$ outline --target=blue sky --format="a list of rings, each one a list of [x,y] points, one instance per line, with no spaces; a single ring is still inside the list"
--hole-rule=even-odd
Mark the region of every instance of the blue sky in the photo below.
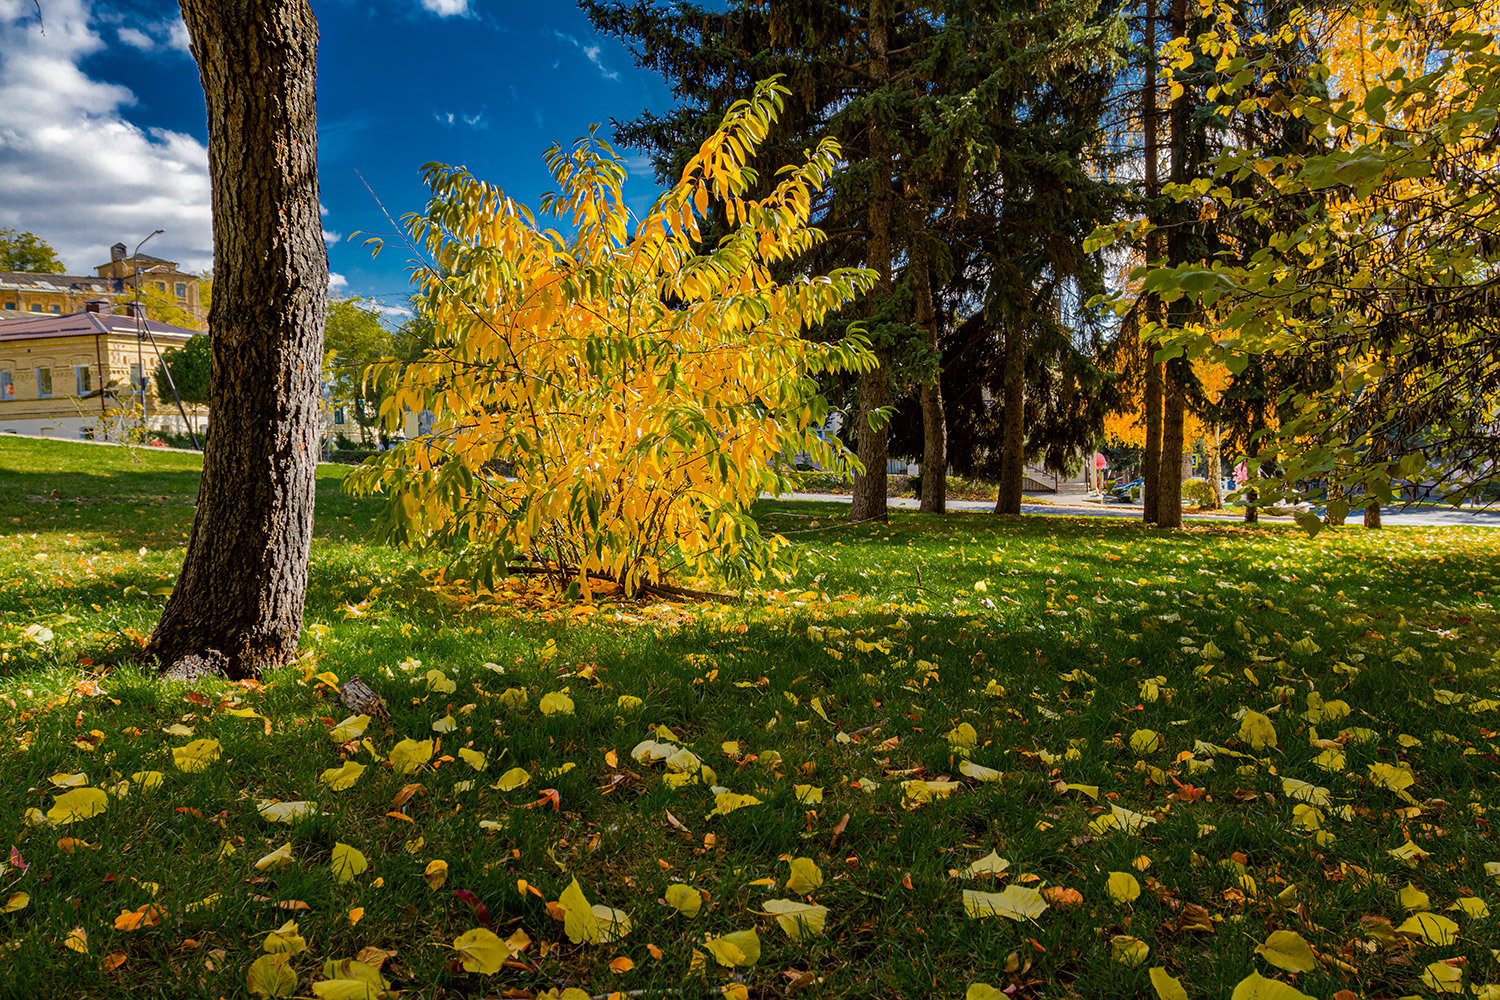
[[[319,80],[320,180],[331,266],[338,294],[375,297],[397,311],[406,297],[406,250],[392,243],[376,260],[348,235],[392,233],[360,174],[396,218],[424,204],[420,167],[430,160],[464,165],[530,205],[551,186],[540,156],[551,141],[570,143],[595,122],[632,118],[645,109],[664,110],[672,100],[661,80],[636,69],[623,45],[595,33],[572,0],[313,0],[321,29]],[[133,245],[156,227],[166,229],[145,250],[199,268],[209,266],[212,252],[202,94],[176,4],[165,0],[43,0],[40,27],[32,0],[0,0],[0,225],[34,231],[53,244],[71,270],[89,272],[118,240]],[[626,194],[640,208],[657,190],[644,159],[624,149],[632,171]]]

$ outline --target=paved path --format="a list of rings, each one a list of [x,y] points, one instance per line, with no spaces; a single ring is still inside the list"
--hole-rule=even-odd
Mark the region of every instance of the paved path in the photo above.
[[[1467,526],[1500,527],[1500,509],[1468,509],[1412,507],[1408,509],[1387,508],[1382,511],[1382,524],[1408,526]],[[1082,496],[1064,496],[1060,500],[1043,503],[1022,503],[1022,513],[1038,515],[1110,517],[1140,520],[1142,510],[1137,506],[1102,506],[1097,503],[1083,500]],[[993,510],[994,502],[950,499],[947,506],[950,511],[971,512],[987,512]],[[852,498],[846,495],[795,493],[789,498],[795,500],[849,503]],[[1240,522],[1243,518],[1242,512],[1206,514],[1192,513],[1184,516],[1190,520]],[[913,510],[918,507],[918,499],[909,497],[892,497],[888,502],[891,508]],[[1292,523],[1291,518],[1272,517],[1262,513],[1262,520],[1275,523]],[[1353,511],[1349,523],[1359,525],[1361,514]]]

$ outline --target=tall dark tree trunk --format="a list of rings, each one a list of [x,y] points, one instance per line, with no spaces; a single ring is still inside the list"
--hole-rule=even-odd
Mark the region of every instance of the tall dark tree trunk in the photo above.
[[[921,385],[919,395],[922,414],[924,451],[921,466],[921,482],[920,511],[928,513],[943,513],[946,508],[946,421],[940,382],[940,373],[935,371],[930,381]],[[938,356],[938,325],[932,296],[931,266],[926,245],[919,235],[914,237],[912,267],[914,290],[916,300],[915,319],[922,332],[923,340],[929,351]]]
[[[302,622],[312,533],[315,471],[318,452],[320,379],[328,272],[319,214],[315,90],[318,28],[308,0],[180,0],[206,97],[215,245],[215,286],[209,321],[213,331],[210,401],[214,430],[207,443],[193,528],[178,581],[146,650],[171,674],[221,673],[241,679],[294,658]]]
[[[1183,524],[1181,502],[1182,495],[1185,415],[1185,394],[1178,366],[1185,363],[1185,359],[1178,358],[1164,364],[1162,439],[1157,495],[1157,525],[1166,528],[1180,528]]]
[[[1025,325],[1018,316],[1010,320],[1005,337],[1002,403],[1005,423],[1003,428],[1000,479],[995,514],[1020,514],[1023,495],[1025,426],[1024,422],[1026,339]]]
[[[1162,364],[1149,364],[1147,370],[1143,399],[1146,437],[1142,462],[1142,482],[1143,522],[1147,524],[1158,524],[1158,512],[1159,480],[1162,452]],[[1149,357],[1155,350],[1147,343],[1146,348]]]
[[[1142,463],[1142,489],[1143,523],[1158,524],[1158,479],[1160,470],[1162,427],[1162,366],[1151,361],[1154,351],[1149,341],[1144,346],[1146,353],[1146,374],[1143,392],[1144,421],[1146,438]],[[1160,197],[1158,173],[1158,135],[1156,18],[1156,0],[1146,0],[1144,31],[1145,62],[1142,87],[1143,159],[1145,193],[1153,216],[1159,211],[1156,200]],[[1145,317],[1151,323],[1161,319],[1161,301],[1154,294],[1145,300]],[[1147,262],[1153,266],[1159,255],[1159,240],[1154,230],[1146,237]]]
[[[1368,529],[1379,529],[1382,527],[1381,522],[1381,506],[1379,502],[1373,500],[1364,507],[1363,526]]]
[[[854,476],[850,521],[887,520],[887,484],[888,434],[885,426],[871,427],[870,413],[889,404],[886,351],[876,350],[877,367],[860,375],[858,401],[857,454],[865,471]],[[892,230],[894,202],[891,146],[881,121],[870,121],[869,128],[873,176],[869,209],[868,265],[877,272],[881,301],[888,297],[892,285]],[[883,89],[889,78],[888,35],[893,12],[893,0],[871,0],[868,37],[871,84],[873,90]]]

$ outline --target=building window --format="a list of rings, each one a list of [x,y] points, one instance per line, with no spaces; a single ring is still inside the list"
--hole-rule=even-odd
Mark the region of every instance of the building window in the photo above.
[[[53,314],[60,314],[60,307],[57,305],[52,305],[50,308],[50,312]]]
[[[76,394],[81,396],[91,392],[92,388],[91,369],[88,365],[75,366]]]
[[[39,398],[51,397],[53,393],[52,373],[50,368],[44,367],[40,367],[35,370],[35,374],[37,386],[37,394]]]
[[[79,436],[81,440],[86,440],[91,441],[95,440],[95,428],[91,427],[82,427],[80,429]]]
[[[180,299],[186,298],[187,294],[187,285],[184,283],[176,283],[175,288],[176,296]]]
[[[142,377],[142,366],[138,363],[132,363],[130,366],[130,384],[133,392],[141,392],[144,388],[144,381]]]
[[[37,303],[33,303],[30,307],[30,311],[37,312],[42,312],[42,306]]]
[[[166,286],[164,282],[159,281],[155,283],[156,287],[159,292],[165,293],[166,289]]]
[[[8,401],[14,399],[14,386],[12,372],[8,370],[0,370],[0,400]]]
[[[10,310],[17,310],[17,302],[5,302],[5,309]]]

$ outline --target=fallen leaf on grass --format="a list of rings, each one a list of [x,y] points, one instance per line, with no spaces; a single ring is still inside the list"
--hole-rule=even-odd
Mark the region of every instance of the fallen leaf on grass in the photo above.
[[[454,942],[454,948],[457,952],[462,966],[466,971],[489,975],[497,973],[512,953],[510,948],[492,932],[483,928],[474,928],[459,936]]]
[[[766,901],[763,905],[765,911],[774,915],[779,926],[792,940],[800,942],[807,936],[823,935],[829,910],[825,907],[793,900],[777,899]]]
[[[963,889],[963,900],[966,913],[970,918],[981,919],[993,916],[1000,916],[1019,921],[1037,918],[1049,907],[1039,890],[1015,885],[1010,885],[1002,893],[990,893]]]
[[[250,992],[256,996],[266,998],[276,998],[289,997],[294,994],[298,979],[296,972],[289,967],[289,955],[284,953],[274,953],[260,956],[251,965],[246,976],[246,985]]]
[[[1287,971],[1298,972],[1310,972],[1318,968],[1318,960],[1309,943],[1297,932],[1286,930],[1279,930],[1271,933],[1262,944],[1258,945],[1255,950],[1272,965]]]

